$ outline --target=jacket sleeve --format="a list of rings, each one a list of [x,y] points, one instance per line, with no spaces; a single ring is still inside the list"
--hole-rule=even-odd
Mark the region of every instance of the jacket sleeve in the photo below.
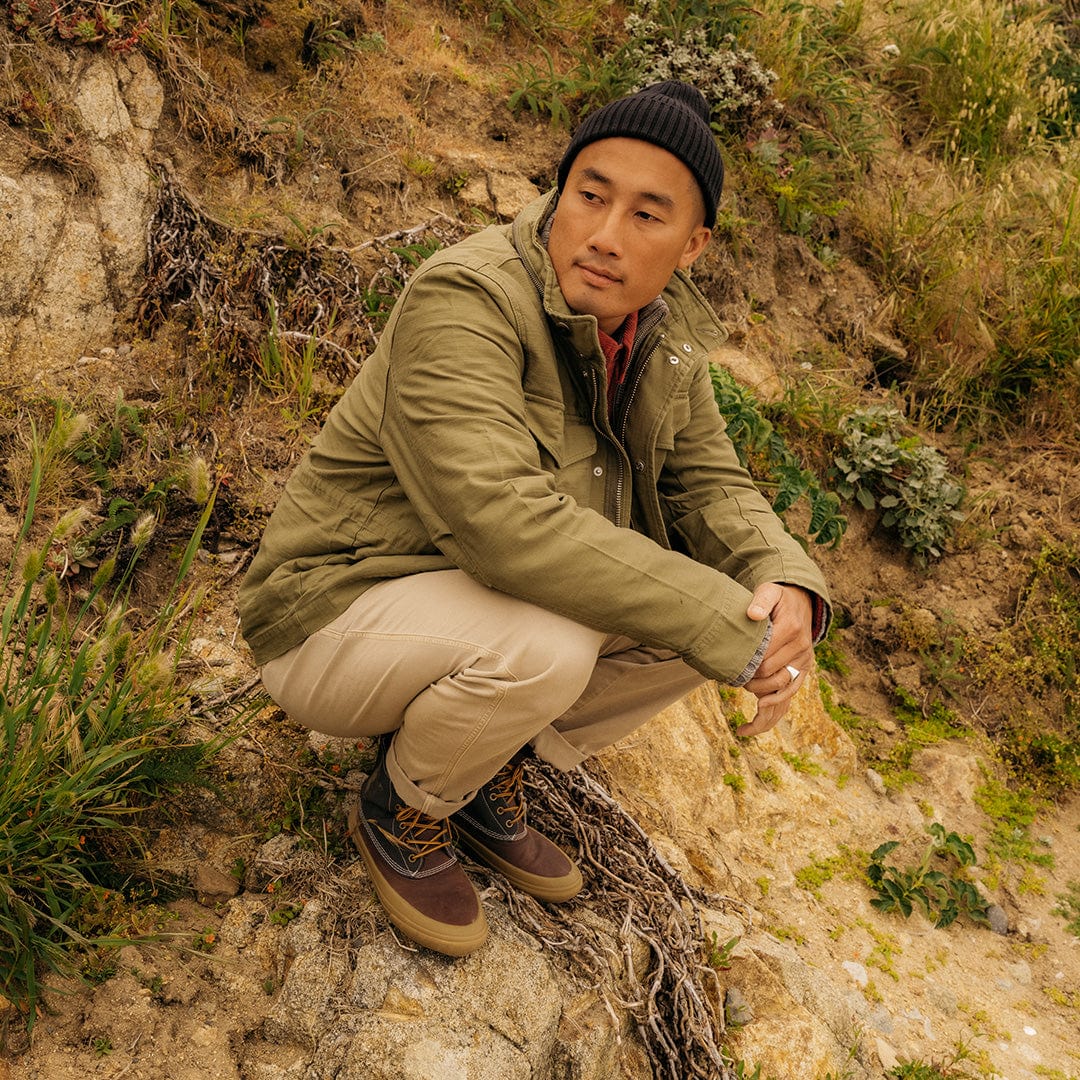
[[[746,618],[750,589],[727,570],[739,560],[720,560],[712,567],[612,523],[558,489],[554,474],[542,467],[537,442],[529,430],[523,382],[525,331],[499,282],[480,269],[456,267],[451,287],[437,275],[420,274],[411,282],[409,303],[393,322],[380,441],[404,493],[435,544],[453,563],[482,583],[595,628],[673,650],[708,677],[731,682],[743,672],[765,635],[766,625]],[[708,513],[686,506],[688,532],[695,532],[691,517]]]
[[[715,401],[708,365],[699,364],[689,391],[689,421],[676,435],[674,448],[665,461],[658,485],[667,526],[691,558],[714,568],[751,591],[765,582],[777,582],[804,587],[821,601],[816,605],[816,636],[821,637],[828,619],[828,590],[822,573],[787,530],[739,461]]]

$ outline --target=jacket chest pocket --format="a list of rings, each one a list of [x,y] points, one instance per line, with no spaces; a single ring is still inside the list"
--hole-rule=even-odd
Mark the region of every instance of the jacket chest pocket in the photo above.
[[[665,411],[659,422],[655,443],[658,458],[662,460],[675,447],[676,439],[680,431],[690,423],[690,407],[688,398],[684,395],[675,397],[671,407]]]
[[[595,429],[575,415],[566,413],[559,403],[537,398],[527,397],[525,403],[526,423],[538,447],[541,467],[557,479],[557,489],[588,505],[593,484],[593,459],[598,451]]]

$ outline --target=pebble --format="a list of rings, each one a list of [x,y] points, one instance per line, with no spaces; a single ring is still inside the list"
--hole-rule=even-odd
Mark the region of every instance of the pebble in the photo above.
[[[867,768],[865,774],[868,785],[874,793],[884,798],[887,793],[886,785],[882,777],[878,772],[871,768]]]
[[[939,1011],[948,1016],[956,1015],[959,1006],[956,994],[944,987],[934,986],[928,988],[928,999]]]
[[[726,990],[724,1008],[726,1024],[733,1026],[745,1026],[754,1020],[754,1013],[744,994],[737,987],[732,987]]]
[[[894,1071],[899,1065],[899,1059],[897,1053],[891,1045],[881,1038],[875,1040],[879,1060],[883,1069],[887,1071]]]
[[[991,930],[995,933],[1001,935],[1007,935],[1009,931],[1009,924],[1007,915],[1002,907],[996,904],[990,904],[987,910],[987,916]]]
[[[232,875],[224,872],[208,864],[204,863],[197,866],[194,873],[192,884],[200,904],[213,907],[218,901],[235,897],[239,891],[239,881]]]
[[[905,1011],[904,1016],[908,1019],[922,1024],[923,1032],[926,1039],[932,1041],[934,1037],[930,1020],[916,1008],[913,1008]]]
[[[859,987],[865,989],[868,984],[869,980],[868,972],[864,966],[854,961],[843,961],[842,966],[843,970],[850,976]]]
[[[881,1005],[877,1005],[870,1014],[870,1022],[874,1030],[884,1035],[891,1035],[895,1029],[891,1015],[885,1007]]]
[[[1022,986],[1029,986],[1032,982],[1032,971],[1030,965],[1025,961],[1021,960],[1008,965],[1007,969],[1013,979]]]

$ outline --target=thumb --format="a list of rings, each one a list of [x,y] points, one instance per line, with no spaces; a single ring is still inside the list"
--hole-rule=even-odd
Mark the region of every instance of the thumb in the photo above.
[[[747,617],[754,621],[760,621],[768,618],[775,607],[783,596],[783,587],[776,583],[765,583],[756,587],[747,610]]]

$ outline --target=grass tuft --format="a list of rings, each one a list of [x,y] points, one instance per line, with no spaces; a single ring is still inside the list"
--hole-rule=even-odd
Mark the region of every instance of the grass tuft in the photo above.
[[[190,625],[191,594],[183,585],[213,507],[211,496],[180,560],[176,579],[156,619],[142,627],[128,601],[132,576],[153,531],[142,521],[135,523],[122,559],[115,554],[100,563],[90,584],[77,592],[69,592],[46,562],[58,532],[69,526],[65,520],[31,546],[37,504],[48,469],[57,467],[73,448],[71,418],[61,412],[45,438],[34,435],[24,516],[13,558],[0,583],[0,837],[5,856],[0,863],[0,993],[22,1009],[32,1026],[49,973],[69,973],[76,967],[72,951],[110,943],[114,936],[92,917],[117,886],[135,875],[133,854],[138,840],[138,811],[150,798],[191,779],[213,747],[183,740],[184,717],[176,675],[177,659]]]

